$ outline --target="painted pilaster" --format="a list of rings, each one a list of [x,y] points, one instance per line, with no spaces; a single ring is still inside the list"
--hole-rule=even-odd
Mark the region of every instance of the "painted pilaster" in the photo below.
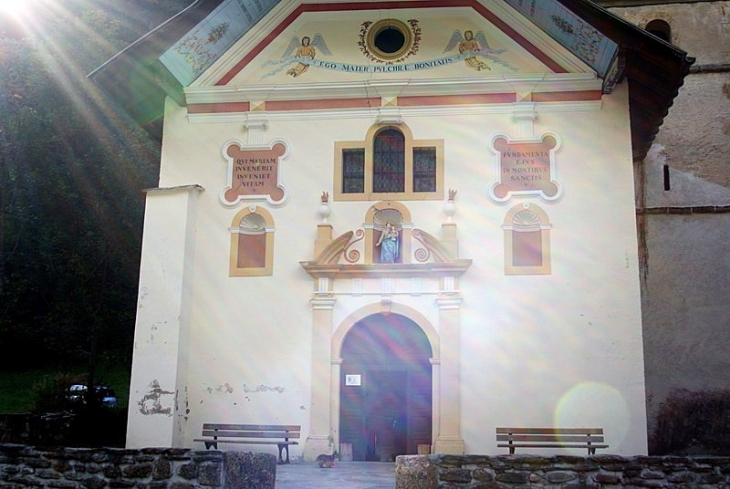
[[[332,243],[333,239],[332,238],[333,228],[331,224],[322,223],[317,225],[317,234],[315,242],[314,259],[316,260],[322,252],[328,246]]]
[[[460,308],[461,298],[456,294],[443,295],[436,300],[439,307],[439,335],[441,339],[441,356],[440,375],[438,379],[439,387],[439,402],[438,425],[434,453],[441,454],[464,454],[465,445],[461,435],[460,374]]]
[[[453,258],[457,259],[459,255],[459,244],[457,236],[457,227],[456,223],[451,222],[447,223],[442,223],[442,238],[441,242],[447,249]]]
[[[329,280],[320,278],[317,292],[311,302],[313,311],[312,332],[312,352],[311,356],[312,394],[310,410],[310,432],[305,444],[303,456],[305,461],[314,461],[318,455],[325,453],[332,453],[334,446],[334,442],[330,428],[331,418],[331,407],[332,371],[330,346],[331,342],[333,309],[336,299],[327,293],[329,288]]]
[[[334,446],[340,452],[339,444],[340,408],[341,368],[343,361],[341,358],[331,360],[330,390],[331,394],[330,399],[330,432],[332,435]]]
[[[177,397],[184,394],[187,384],[189,334],[191,317],[189,307],[194,284],[192,266],[195,250],[197,197],[202,188],[195,185],[181,187],[152,189],[147,191],[143,245],[141,261],[139,295],[133,355],[126,447],[131,448],[158,447],[182,447],[185,434],[184,413],[176,413],[176,406],[185,404],[177,402]]]

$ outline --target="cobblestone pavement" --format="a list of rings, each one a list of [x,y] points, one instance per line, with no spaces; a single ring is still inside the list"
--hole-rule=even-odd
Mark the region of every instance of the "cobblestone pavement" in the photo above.
[[[334,468],[321,468],[314,462],[294,462],[284,465],[277,465],[276,472],[276,489],[395,489],[395,471],[394,463],[372,462],[335,462]]]

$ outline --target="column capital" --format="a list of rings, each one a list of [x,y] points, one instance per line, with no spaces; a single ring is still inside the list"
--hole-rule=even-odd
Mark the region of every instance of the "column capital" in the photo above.
[[[437,304],[441,310],[450,309],[460,309],[460,305],[463,300],[460,294],[450,294],[448,295],[442,295],[437,298],[436,301]]]
[[[337,300],[335,297],[330,294],[316,294],[316,296],[310,300],[313,310],[332,310]]]

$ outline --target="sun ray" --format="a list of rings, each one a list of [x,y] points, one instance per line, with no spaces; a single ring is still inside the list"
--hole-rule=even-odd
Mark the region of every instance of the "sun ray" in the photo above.
[[[0,0],[0,15],[7,15],[12,17],[19,18],[23,17],[28,10],[30,1],[25,0]]]

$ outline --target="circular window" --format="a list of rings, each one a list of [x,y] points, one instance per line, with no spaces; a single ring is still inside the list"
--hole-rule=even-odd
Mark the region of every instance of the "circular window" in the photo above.
[[[394,19],[384,19],[373,24],[368,33],[367,42],[369,48],[373,55],[383,60],[388,61],[398,59],[411,49],[413,41],[411,31],[405,23]]]

